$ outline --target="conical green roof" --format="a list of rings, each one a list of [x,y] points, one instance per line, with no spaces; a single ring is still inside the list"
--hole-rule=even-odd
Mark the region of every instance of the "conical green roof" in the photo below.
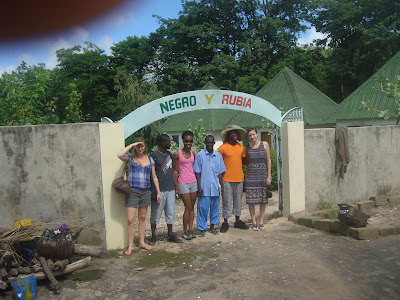
[[[390,112],[394,113],[398,107],[393,99],[388,98],[385,93],[380,90],[380,84],[375,80],[379,77],[383,77],[388,78],[391,83],[400,75],[400,51],[384,65],[380,69],[344,100],[339,105],[335,113],[331,116],[327,118],[325,122],[328,123],[336,122],[336,120],[372,119],[378,119],[378,112],[365,109],[362,104],[362,100],[366,102],[373,108],[377,110],[387,110]]]
[[[304,124],[309,125],[315,125],[322,124],[324,118],[326,118],[332,114],[337,108],[337,104],[331,99],[316,88],[311,84],[302,78],[287,67],[285,67],[277,74],[262,88],[257,92],[256,96],[264,99],[285,112],[295,107],[303,107],[304,115]]]

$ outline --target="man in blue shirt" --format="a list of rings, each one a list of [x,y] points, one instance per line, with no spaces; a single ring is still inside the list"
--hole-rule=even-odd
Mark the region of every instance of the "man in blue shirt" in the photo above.
[[[210,232],[217,235],[218,233],[214,226],[220,223],[220,211],[219,206],[220,186],[222,182],[222,173],[226,172],[225,165],[221,155],[213,149],[215,142],[213,135],[207,135],[204,142],[206,147],[207,148],[197,153],[193,167],[197,179],[198,189],[197,222],[199,232],[199,236],[204,236],[207,226],[208,211],[210,210]]]

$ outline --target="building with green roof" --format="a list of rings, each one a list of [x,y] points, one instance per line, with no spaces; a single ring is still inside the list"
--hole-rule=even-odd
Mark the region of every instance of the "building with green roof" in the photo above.
[[[322,122],[329,124],[334,122],[339,126],[361,126],[392,125],[396,124],[396,120],[394,117],[387,120],[380,119],[377,111],[367,110],[362,103],[363,101],[369,104],[373,109],[380,110],[387,110],[394,114],[399,107],[394,100],[389,98],[380,88],[380,84],[377,80],[377,78],[382,77],[387,78],[391,82],[395,81],[400,74],[400,51],[384,65],[380,69],[344,100],[339,105],[336,111]]]
[[[321,125],[323,119],[331,115],[337,109],[337,104],[331,99],[305,80],[285,66],[281,71],[264,86],[256,95],[261,98],[266,100],[284,112],[296,107],[302,107],[304,114],[304,124],[306,128],[315,127],[326,127],[335,123]],[[198,119],[202,119],[207,134],[212,134],[216,139],[217,146],[222,143],[220,135],[221,131],[230,125],[234,124],[245,128],[254,127],[258,129],[262,140],[270,142],[270,138],[268,130],[262,128],[263,124],[262,117],[254,114],[231,110],[214,109],[209,110],[189,112],[176,115],[169,117],[159,128],[159,132],[168,132],[179,145],[182,141],[180,135],[187,127],[189,123],[194,126]],[[213,83],[208,82],[201,90],[219,89]]]
[[[267,84],[256,93],[257,96],[266,100],[282,111],[285,112],[295,107],[303,107],[303,117],[305,128],[320,127],[325,127],[333,124],[336,122],[328,123],[322,121],[332,115],[336,110],[338,106],[334,101],[301,77],[287,67],[284,67],[281,71],[274,76]]]

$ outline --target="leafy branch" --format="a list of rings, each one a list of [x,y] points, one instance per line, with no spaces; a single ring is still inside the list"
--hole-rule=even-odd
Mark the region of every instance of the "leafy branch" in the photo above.
[[[362,101],[363,107],[368,110],[378,112],[378,117],[386,120],[392,117],[396,118],[396,125],[398,125],[400,120],[400,92],[399,88],[400,82],[400,76],[399,74],[394,82],[390,82],[388,78],[383,77],[379,77],[375,80],[381,85],[379,91],[385,93],[388,98],[392,100],[399,106],[395,109],[395,113],[391,112],[387,109],[383,110],[376,109],[366,102]]]

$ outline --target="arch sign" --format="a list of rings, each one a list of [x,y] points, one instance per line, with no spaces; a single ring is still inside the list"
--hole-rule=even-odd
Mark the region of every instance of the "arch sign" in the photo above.
[[[199,90],[174,94],[158,99],[136,109],[119,121],[124,125],[124,136],[126,138],[141,128],[153,122],[163,118],[177,114],[196,110],[213,109],[230,109],[242,111],[259,115],[271,121],[280,127],[281,123],[281,111],[264,99],[249,94],[226,90]]]

